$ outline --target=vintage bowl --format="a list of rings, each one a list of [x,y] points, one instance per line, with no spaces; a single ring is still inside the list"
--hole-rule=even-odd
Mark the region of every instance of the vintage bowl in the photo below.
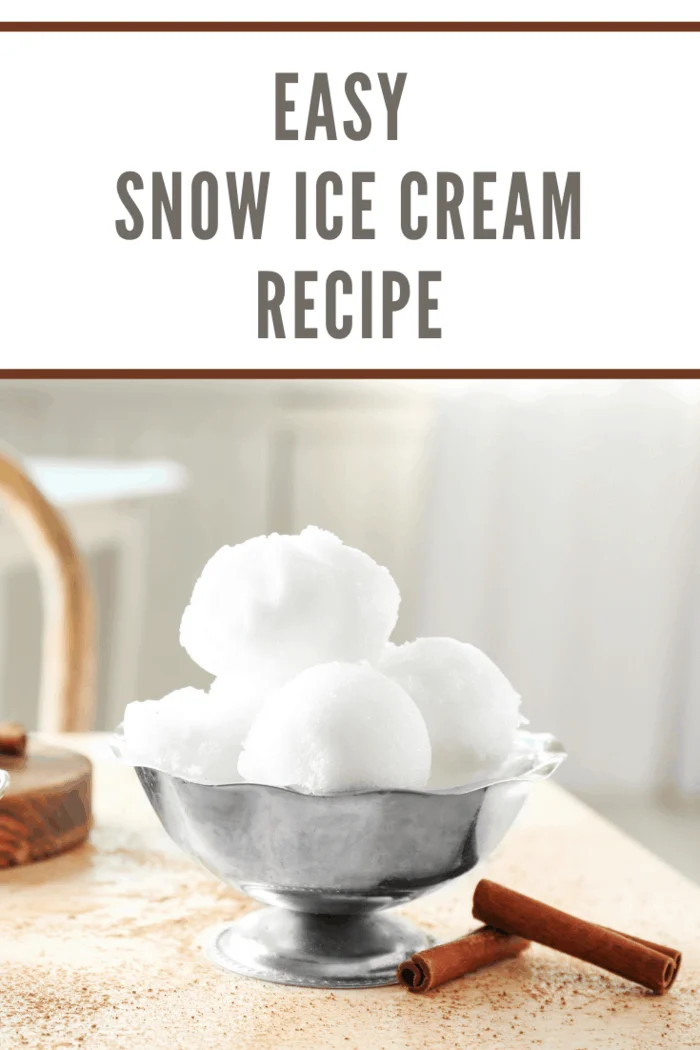
[[[394,983],[398,963],[432,942],[426,933],[403,918],[384,914],[384,909],[406,903],[466,873],[491,853],[511,826],[533,782],[549,778],[566,756],[562,747],[551,735],[519,732],[515,751],[495,776],[456,788],[441,790],[370,790],[319,796],[262,784],[205,785],[187,781],[154,768],[136,767],[137,776],[170,838],[220,879],[266,905],[212,933],[209,954],[220,966],[237,973],[280,983],[326,987],[366,987]],[[114,750],[121,754],[121,737],[114,737]]]

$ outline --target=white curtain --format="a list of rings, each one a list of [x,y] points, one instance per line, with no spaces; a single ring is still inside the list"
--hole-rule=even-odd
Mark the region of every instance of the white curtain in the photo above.
[[[455,397],[445,399],[435,430],[432,488],[426,501],[420,634],[451,634],[481,646],[502,666],[524,698],[523,706],[534,728],[557,732],[571,753],[561,778],[578,791],[648,793],[670,784],[685,795],[700,794],[700,409],[696,384],[675,387],[652,382],[570,382],[542,388],[527,382],[513,386],[502,381],[495,384],[466,384]]]

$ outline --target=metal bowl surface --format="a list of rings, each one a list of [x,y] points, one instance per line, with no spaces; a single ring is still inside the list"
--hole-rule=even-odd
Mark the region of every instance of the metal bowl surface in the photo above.
[[[533,782],[549,777],[566,757],[562,746],[549,734],[518,733],[517,747],[505,765],[492,777],[459,787],[437,791],[377,790],[312,796],[295,790],[245,782],[223,785],[196,784],[153,768],[135,767],[143,789],[168,834],[180,847],[225,882],[270,907],[253,913],[215,933],[210,953],[217,963],[235,972],[284,983],[331,987],[362,987],[394,982],[397,964],[430,942],[426,934],[402,919],[375,913],[410,901],[466,873],[492,852],[512,825]]]

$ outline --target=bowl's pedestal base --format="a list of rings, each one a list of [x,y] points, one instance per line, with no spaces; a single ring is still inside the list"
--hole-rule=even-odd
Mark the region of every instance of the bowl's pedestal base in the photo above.
[[[268,906],[213,932],[207,952],[216,964],[235,973],[272,982],[302,986],[336,988],[364,988],[395,983],[397,966],[414,952],[428,947],[433,941],[426,933],[403,918],[382,912],[346,916],[309,914]]]

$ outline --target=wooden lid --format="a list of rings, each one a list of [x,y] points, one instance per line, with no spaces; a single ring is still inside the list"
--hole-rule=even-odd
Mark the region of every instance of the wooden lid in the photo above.
[[[0,755],[0,767],[10,773],[10,785],[0,802],[0,868],[26,863],[50,857],[76,845],[87,837],[91,822],[90,799],[92,766],[88,759],[67,749],[52,747],[30,740],[27,753],[23,756]]]

